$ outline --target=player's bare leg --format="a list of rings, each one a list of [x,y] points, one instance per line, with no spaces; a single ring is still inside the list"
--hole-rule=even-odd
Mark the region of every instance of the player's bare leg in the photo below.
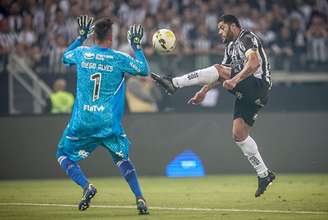
[[[154,73],[151,73],[152,78],[167,91],[168,94],[170,95],[174,94],[177,89],[189,86],[198,85],[210,84],[215,82],[219,80],[225,80],[230,78],[230,68],[224,67],[223,65],[215,64],[215,65],[205,68],[197,70],[181,76],[172,78],[167,76],[162,76],[158,74]]]
[[[266,190],[267,186],[271,184],[275,178],[274,173],[267,168],[260,154],[256,143],[250,135],[249,137],[250,130],[250,126],[241,118],[236,118],[233,122],[233,137],[235,141],[256,171],[258,176],[258,188],[255,193],[255,197],[259,197]]]

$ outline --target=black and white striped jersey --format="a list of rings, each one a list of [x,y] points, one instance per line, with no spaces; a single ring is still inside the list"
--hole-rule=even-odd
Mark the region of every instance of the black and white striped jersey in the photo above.
[[[229,65],[232,69],[231,75],[232,77],[238,73],[243,69],[244,65],[247,61],[246,53],[250,50],[258,51],[259,61],[260,61],[260,65],[253,75],[257,78],[266,80],[270,85],[272,84],[271,79],[270,65],[269,63],[261,41],[258,36],[248,30],[242,29],[237,39],[228,43],[225,48],[225,53],[222,62],[223,65]]]

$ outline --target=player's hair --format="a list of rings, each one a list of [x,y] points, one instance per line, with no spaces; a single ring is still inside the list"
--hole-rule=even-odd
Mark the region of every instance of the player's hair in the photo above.
[[[234,23],[238,28],[242,28],[241,27],[240,23],[237,17],[233,15],[229,14],[225,14],[227,15],[223,15],[220,17],[219,18],[218,22],[223,22],[229,24],[229,25]]]
[[[101,41],[108,39],[112,34],[112,25],[113,23],[109,17],[103,17],[105,18],[101,18],[95,22],[94,32],[96,39],[100,40]]]

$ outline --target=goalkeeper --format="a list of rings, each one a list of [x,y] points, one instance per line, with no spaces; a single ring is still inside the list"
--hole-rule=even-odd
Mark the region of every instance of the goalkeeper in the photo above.
[[[61,167],[73,181],[79,185],[83,190],[83,195],[78,207],[81,211],[85,210],[89,207],[91,200],[97,193],[96,187],[91,184],[86,177],[78,164],[79,161],[87,157],[99,146],[103,146],[111,154],[113,161],[118,167],[122,175],[129,185],[136,198],[137,208],[140,214],[148,214],[147,206],[139,185],[136,171],[129,157],[129,147],[130,143],[121,125],[121,120],[124,113],[125,87],[124,76],[126,72],[132,75],[148,76],[148,63],[144,55],[140,45],[143,34],[143,27],[140,25],[132,25],[128,32],[128,40],[135,54],[135,58],[123,53],[111,49],[112,41],[112,21],[108,18],[102,18],[93,23],[93,18],[86,15],[78,16],[79,32],[80,36],[68,46],[63,56],[63,63],[70,65],[76,65],[77,73],[77,81],[76,98],[71,118],[59,142],[56,157]],[[82,46],[83,43],[92,32],[95,44],[92,47]]]

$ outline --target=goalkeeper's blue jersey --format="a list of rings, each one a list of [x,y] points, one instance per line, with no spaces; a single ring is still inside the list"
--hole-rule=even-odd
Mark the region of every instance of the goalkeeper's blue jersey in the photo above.
[[[127,73],[134,75],[148,76],[148,64],[142,50],[135,51],[135,58],[121,52],[108,48],[103,48],[97,45],[91,47],[81,46],[82,42],[78,39],[68,47],[63,56],[63,61],[65,64],[76,65],[77,75],[76,97],[72,114],[68,127],[70,135],[78,138],[91,137],[107,137],[113,135],[122,135],[124,132],[121,124],[121,120],[124,113],[125,105],[125,89],[124,74]]]

